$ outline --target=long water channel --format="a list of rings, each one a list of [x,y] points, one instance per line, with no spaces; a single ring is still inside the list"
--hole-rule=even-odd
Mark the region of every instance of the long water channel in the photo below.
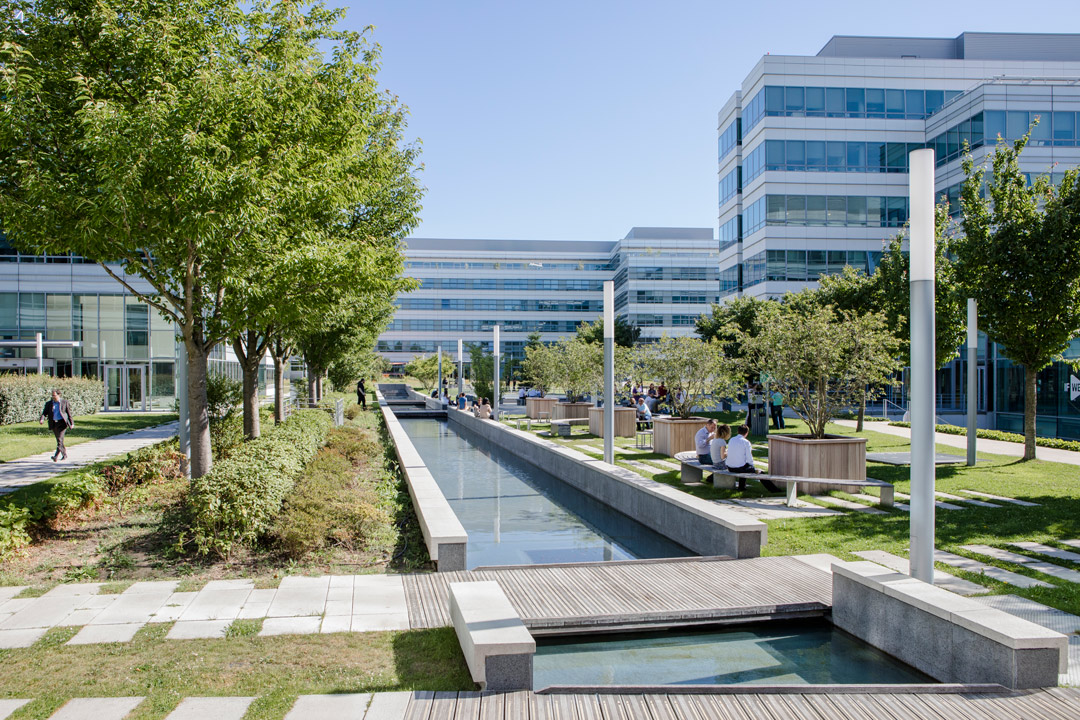
[[[517,565],[647,558],[688,557],[694,553],[549,474],[505,452],[478,436],[459,434],[444,421],[434,419],[402,418],[400,423],[424,461],[468,534],[467,559],[469,568],[498,565]]]

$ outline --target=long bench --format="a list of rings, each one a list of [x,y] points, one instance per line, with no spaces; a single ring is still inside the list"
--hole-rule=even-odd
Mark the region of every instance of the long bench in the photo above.
[[[675,458],[681,463],[681,481],[685,484],[691,482],[703,482],[704,472],[711,472],[714,487],[719,487],[716,476],[730,477],[730,483],[724,487],[734,487],[737,479],[746,479],[765,480],[780,485],[786,485],[786,504],[791,507],[795,507],[798,483],[811,483],[825,485],[827,490],[843,490],[867,487],[878,487],[880,495],[880,504],[885,507],[892,507],[894,502],[894,486],[890,483],[869,478],[865,480],[853,480],[830,478],[803,477],[767,474],[734,473],[700,463],[695,452],[688,451],[676,454]]]
[[[572,418],[550,421],[551,428],[555,430],[560,437],[571,437],[572,426],[588,425],[589,421],[588,418]]]

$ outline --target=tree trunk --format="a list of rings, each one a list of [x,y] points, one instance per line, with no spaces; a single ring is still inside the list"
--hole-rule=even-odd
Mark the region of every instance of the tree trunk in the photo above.
[[[860,405],[857,416],[857,425],[856,432],[863,432],[864,426],[864,421],[866,406],[866,393],[863,392],[860,399]]]
[[[308,374],[307,378],[308,392],[308,408],[315,408],[317,401],[317,378],[315,369],[308,365]]]
[[[260,423],[258,397],[258,371],[266,351],[266,344],[260,341],[256,331],[248,330],[243,335],[233,339],[233,348],[242,370],[243,396],[243,417],[244,435],[250,440],[260,436]]]
[[[206,474],[212,469],[212,459],[206,387],[207,377],[207,353],[200,338],[185,337],[188,361],[188,380],[187,385],[190,431],[191,476],[194,480]]]
[[[1032,460],[1036,458],[1036,412],[1037,400],[1036,396],[1037,372],[1033,365],[1024,365],[1025,377],[1024,422],[1024,460]]]
[[[287,353],[279,352],[272,352],[272,356],[274,361],[274,385],[275,391],[274,410],[275,424],[279,424],[285,421],[284,412],[284,372],[288,357]]]

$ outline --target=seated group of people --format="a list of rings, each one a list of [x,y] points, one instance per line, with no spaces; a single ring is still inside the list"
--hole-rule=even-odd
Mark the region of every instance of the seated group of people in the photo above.
[[[518,399],[517,404],[522,406],[526,405],[526,398],[533,397],[544,397],[544,391],[533,387],[526,388],[524,387],[519,387],[518,392]]]
[[[741,474],[758,474],[753,461],[752,446],[748,439],[749,427],[745,424],[738,426],[736,436],[732,437],[731,427],[726,424],[719,424],[711,417],[695,436],[695,447],[699,462],[703,465],[711,465],[719,470]],[[773,483],[762,479],[761,484],[770,492],[776,492],[781,489]],[[746,479],[738,478],[737,490],[746,490]]]
[[[668,390],[662,381],[659,387],[651,383],[647,390],[642,386],[638,385],[631,388],[631,395],[636,396],[645,396],[649,398],[662,399],[667,396]]]
[[[458,398],[458,407],[463,410],[468,409],[473,413],[475,417],[482,419],[490,419],[492,414],[492,408],[487,398],[480,398],[472,404],[471,408],[467,408],[467,400],[463,393]]]

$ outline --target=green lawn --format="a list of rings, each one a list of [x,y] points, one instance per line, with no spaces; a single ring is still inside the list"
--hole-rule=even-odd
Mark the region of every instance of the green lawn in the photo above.
[[[72,697],[146,696],[146,700],[129,716],[133,720],[158,720],[165,717],[186,696],[257,696],[246,715],[246,720],[281,720],[299,695],[404,690],[474,690],[453,628],[375,633],[343,633],[263,637],[256,636],[262,621],[236,620],[226,638],[213,640],[165,640],[170,624],[147,625],[128,643],[73,646],[63,645],[79,628],[54,628],[30,648],[0,651],[0,697],[34,699],[15,716],[21,719],[45,719]]]
[[[175,413],[142,413],[136,414],[124,413],[120,414],[98,414],[74,417],[75,427],[65,435],[65,444],[70,447],[85,442],[177,420]],[[46,423],[39,425],[36,421],[3,426],[0,430],[0,463],[55,449],[55,438]]]
[[[1007,545],[1011,541],[1033,541],[1068,549],[1059,540],[1080,538],[1080,466],[1038,460],[1025,462],[1013,457],[979,453],[976,467],[958,465],[938,467],[935,490],[963,496],[960,490],[972,490],[1039,503],[1038,507],[1024,507],[1003,503],[1001,508],[968,507],[958,511],[938,510],[936,514],[936,547],[1052,583],[1054,588],[1021,589],[939,564],[939,569],[985,585],[988,593],[1013,593],[1080,615],[1080,586],[1013,564],[982,557],[961,549],[960,545],[985,544],[1024,554],[1021,550]],[[763,549],[763,555],[830,553],[844,560],[861,560],[851,552],[863,550],[883,550],[906,558],[909,539],[909,514],[894,509],[884,516],[852,512],[826,517],[768,521],[768,543]],[[652,475],[653,479],[706,499],[749,498],[767,495],[758,483],[750,483],[746,492],[714,489],[711,485],[683,487],[677,470]],[[909,492],[909,468],[868,462],[867,476],[893,483],[898,492]],[[907,439],[873,432],[873,423],[860,436],[867,438],[867,452],[906,451],[910,449]],[[587,428],[575,427],[572,438],[547,438],[561,444],[592,445],[594,458],[602,457],[602,440],[587,433]],[[755,459],[767,459],[767,439],[762,436],[752,436]],[[733,425],[743,422],[744,412],[705,413]],[[786,433],[806,433],[806,425],[797,420],[787,420]],[[646,464],[664,457],[649,452],[629,458]],[[853,429],[830,424],[828,433],[856,435]],[[1080,570],[1080,565],[1039,556],[1041,560]],[[960,456],[964,451],[939,444],[936,451]],[[617,446],[633,447],[633,439],[617,438]],[[636,472],[620,455],[615,463]],[[852,496],[835,491],[832,495],[852,500]],[[802,500],[814,502],[811,496],[800,496]],[[512,417],[506,424],[515,425]],[[548,429],[542,424],[537,431]]]

